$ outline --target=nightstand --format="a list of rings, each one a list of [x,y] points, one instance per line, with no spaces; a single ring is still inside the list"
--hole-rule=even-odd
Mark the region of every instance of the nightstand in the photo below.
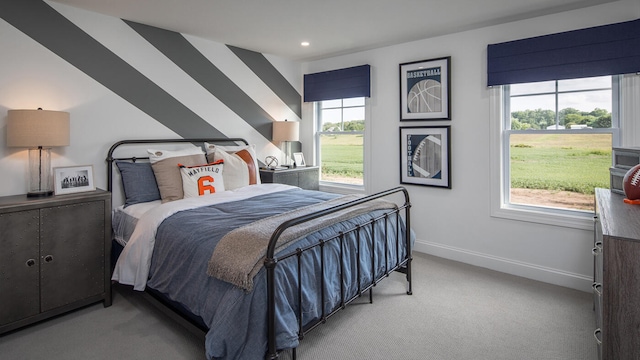
[[[0,197],[0,334],[97,302],[103,301],[106,308],[112,303],[109,260],[111,247],[111,194],[104,190],[86,192],[38,198],[33,198],[22,195]]]
[[[265,183],[278,183],[296,186],[309,190],[319,190],[319,167],[315,166],[308,166],[306,167],[300,167],[278,170],[260,169],[261,182]]]

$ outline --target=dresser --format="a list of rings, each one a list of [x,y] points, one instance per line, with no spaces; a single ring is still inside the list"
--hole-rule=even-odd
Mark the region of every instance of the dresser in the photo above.
[[[307,166],[305,167],[300,167],[278,170],[260,169],[261,182],[265,183],[278,183],[296,186],[309,190],[319,190],[319,167],[315,166]]]
[[[624,196],[612,192],[608,189],[596,189],[595,235],[593,252],[594,256],[594,306],[596,314],[596,327],[595,334],[599,359],[612,360],[640,360],[640,205],[630,205],[623,202]]]
[[[109,261],[111,245],[111,197],[109,192],[101,190],[37,198],[31,198],[24,195],[0,197],[0,334],[94,303],[102,301],[105,307],[112,305]]]

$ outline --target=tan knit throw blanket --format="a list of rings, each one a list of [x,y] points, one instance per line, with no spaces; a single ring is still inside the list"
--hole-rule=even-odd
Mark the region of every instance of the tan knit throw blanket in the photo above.
[[[307,206],[294,210],[262,219],[234,230],[225,235],[216,246],[208,265],[207,274],[235,285],[248,291],[252,290],[254,277],[263,266],[269,241],[273,233],[279,225],[288,220],[352,201],[361,197],[357,195],[347,195],[338,198]],[[378,209],[396,209],[396,204],[385,200],[376,199],[372,201],[368,201],[342,210],[289,228],[282,233],[277,242],[276,253],[284,248],[291,242],[335,223],[353,218],[359,215]]]

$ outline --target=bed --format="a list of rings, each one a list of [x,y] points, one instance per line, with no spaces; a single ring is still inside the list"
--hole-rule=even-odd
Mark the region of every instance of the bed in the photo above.
[[[308,190],[281,184],[261,184],[259,177],[255,148],[242,139],[203,139],[184,139],[123,140],[112,145],[107,156],[108,189],[114,198],[113,227],[115,255],[112,280],[158,297],[172,312],[179,313],[205,332],[206,358],[211,359],[276,359],[282,351],[290,350],[294,359],[299,342],[308,333],[355,299],[368,293],[369,301],[373,302],[373,287],[396,270],[406,275],[406,294],[411,294],[411,249],[413,238],[410,229],[410,202],[407,190],[400,187],[367,196],[347,196]],[[181,190],[175,176],[182,176]]]

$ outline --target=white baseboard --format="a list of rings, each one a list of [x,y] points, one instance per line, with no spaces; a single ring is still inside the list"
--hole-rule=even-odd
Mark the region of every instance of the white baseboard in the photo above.
[[[413,250],[431,255],[465,263],[543,282],[575,289],[587,292],[592,292],[592,277],[556,269],[491,255],[422,240],[416,240]]]

